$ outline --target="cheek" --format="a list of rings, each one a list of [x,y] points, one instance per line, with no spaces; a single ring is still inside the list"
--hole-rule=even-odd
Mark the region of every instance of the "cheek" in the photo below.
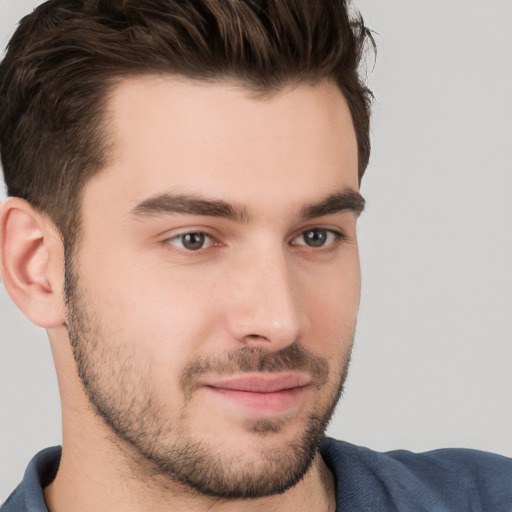
[[[181,283],[179,279],[173,279],[166,283],[165,279],[161,277],[152,287],[150,282],[139,283],[139,287],[134,284],[120,302],[119,321],[124,321],[130,328],[147,354],[151,354],[156,364],[162,364],[175,371],[180,370],[207,342],[212,335],[218,322],[218,312],[212,307],[212,297],[191,283]]]
[[[80,279],[92,316],[103,326],[102,330],[108,338],[107,342],[114,348],[131,354],[140,361],[151,367],[155,378],[171,385],[172,377],[178,374],[212,334],[218,319],[218,312],[213,308],[214,302],[204,285],[204,280],[191,280],[189,273],[180,272],[179,268],[153,265],[138,261],[130,262],[128,257],[112,259],[104,258],[101,267],[94,263],[98,259],[94,257],[83,257],[80,267]]]
[[[309,335],[305,339],[311,339],[314,346],[309,348],[318,352],[321,350],[325,356],[338,359],[346,354],[351,345],[353,337],[359,305],[360,291],[359,263],[355,260],[351,266],[339,266],[321,279],[317,278],[313,282],[309,282],[307,286],[308,292],[303,292],[304,303],[308,313],[310,329]]]

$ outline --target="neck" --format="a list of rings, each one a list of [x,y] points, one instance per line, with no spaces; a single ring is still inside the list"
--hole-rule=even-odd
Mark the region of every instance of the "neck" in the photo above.
[[[265,511],[328,511],[333,512],[335,508],[335,486],[333,477],[319,454],[304,477],[296,485],[279,495],[253,499],[223,499],[205,496],[163,477],[150,478],[144,474],[138,474],[128,464],[120,463],[120,458],[110,450],[90,449],[90,443],[80,443],[83,448],[74,443],[70,446],[63,442],[62,457],[57,477],[45,490],[45,498],[49,512],[83,512],[93,510],[120,510],[124,512],[169,511],[177,512],[194,510],[198,512],[215,510],[219,512],[227,512],[243,510],[248,512]]]

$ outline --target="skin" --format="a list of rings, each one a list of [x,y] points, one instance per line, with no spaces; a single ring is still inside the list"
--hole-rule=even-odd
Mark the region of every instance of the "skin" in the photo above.
[[[230,83],[204,85],[166,77],[141,77],[124,81],[111,93],[107,118],[115,145],[109,165],[87,183],[82,200],[82,232],[73,263],[80,305],[95,328],[86,333],[97,386],[107,396],[116,396],[135,420],[143,415],[142,397],[150,396],[162,428],[159,442],[172,446],[180,434],[214,447],[214,456],[229,463],[235,474],[248,466],[268,473],[265,454],[288,455],[287,445],[297,442],[307,426],[309,416],[329,410],[340,383],[340,375],[348,363],[359,302],[360,276],[356,231],[358,211],[350,207],[304,218],[304,210],[336,194],[358,191],[356,141],[348,107],[339,90],[331,82],[290,87],[270,97],[261,99]],[[16,302],[34,322],[48,329],[58,375],[63,415],[63,456],[56,479],[44,492],[50,511],[121,510],[178,510],[335,510],[333,478],[318,454],[302,479],[284,493],[245,501],[205,496],[161,473],[106,425],[83,390],[66,327],[63,248],[52,222],[15,197],[1,206],[4,282]],[[283,370],[276,374],[306,379],[288,405],[269,401],[250,405],[246,392],[241,398],[211,388],[212,383],[242,376],[275,378],[275,372],[243,372],[238,368],[204,371],[190,388],[183,389],[182,373],[191,361],[224,361],[227,354],[242,350],[274,354],[298,344],[325,364],[325,377],[317,381],[306,371]],[[236,218],[165,211],[144,213],[142,205],[163,193],[225,202],[244,213]],[[193,252],[183,245],[185,233],[205,233],[205,247]],[[309,247],[304,233],[327,235],[324,246]],[[254,425],[267,426],[255,433]]]

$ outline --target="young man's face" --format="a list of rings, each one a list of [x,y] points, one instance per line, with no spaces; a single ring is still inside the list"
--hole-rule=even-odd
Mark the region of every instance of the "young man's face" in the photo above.
[[[170,78],[144,77],[123,82],[114,92],[109,105],[109,129],[115,135],[111,163],[87,184],[82,202],[82,236],[68,267],[68,325],[80,374],[91,402],[141,463],[151,463],[157,471],[208,494],[230,497],[273,494],[293,484],[307,469],[339,395],[352,344],[359,298],[360,278],[356,230],[357,213],[363,205],[358,191],[356,139],[347,105],[338,89],[331,83],[297,86],[265,99],[254,99],[248,92],[229,84],[204,85]]]

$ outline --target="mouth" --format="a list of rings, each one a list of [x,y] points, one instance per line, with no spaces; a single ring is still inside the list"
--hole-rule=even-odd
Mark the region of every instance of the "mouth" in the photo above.
[[[204,383],[202,387],[221,400],[238,408],[248,409],[258,413],[276,413],[288,411],[299,406],[303,396],[312,381],[308,375],[289,374],[261,374],[238,376]]]

